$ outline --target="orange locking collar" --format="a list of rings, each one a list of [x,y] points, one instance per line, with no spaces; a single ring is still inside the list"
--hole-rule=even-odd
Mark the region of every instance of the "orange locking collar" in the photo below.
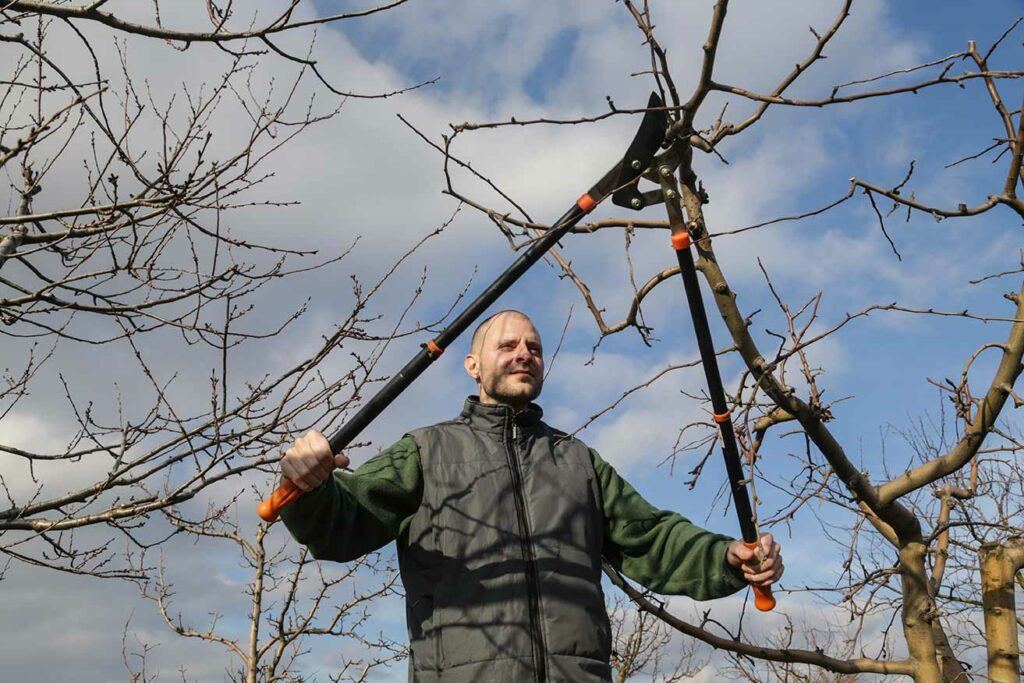
[[[425,345],[429,353],[435,357],[435,358],[440,357],[443,353],[444,349],[437,344],[434,340],[429,340]]]
[[[686,230],[673,234],[671,238],[672,247],[677,251],[682,251],[688,249],[692,242],[691,238],[688,232]]]
[[[596,205],[596,201],[587,194],[583,194],[577,201],[577,205],[580,209],[586,213],[589,213]]]

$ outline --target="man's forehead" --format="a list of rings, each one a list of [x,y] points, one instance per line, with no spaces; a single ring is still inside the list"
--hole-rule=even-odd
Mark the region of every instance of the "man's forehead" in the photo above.
[[[536,329],[528,322],[525,326],[505,327],[501,327],[497,328],[494,336],[497,341],[517,340],[522,337],[526,337],[540,341],[540,336]]]
[[[501,341],[509,339],[517,339],[522,336],[532,337],[539,341],[540,335],[530,319],[524,316],[511,313],[506,313],[493,320],[488,326],[485,335],[488,340]]]
[[[495,318],[491,323],[494,329],[521,328],[525,327],[535,331],[535,328],[531,320],[523,315],[511,313],[505,313]]]

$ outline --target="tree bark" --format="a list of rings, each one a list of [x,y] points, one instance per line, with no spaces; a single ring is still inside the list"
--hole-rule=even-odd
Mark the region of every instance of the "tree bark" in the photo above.
[[[982,595],[988,659],[988,679],[994,683],[1018,683],[1020,659],[1015,604],[1015,593],[1014,576],[1024,563],[1024,538],[1013,538],[1003,543],[984,544],[979,552],[981,565]]]

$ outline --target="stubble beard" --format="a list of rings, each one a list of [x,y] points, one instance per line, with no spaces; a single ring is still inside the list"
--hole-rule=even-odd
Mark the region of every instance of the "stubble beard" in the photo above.
[[[535,399],[540,395],[544,379],[535,377],[533,384],[524,383],[514,379],[514,375],[503,374],[490,383],[491,387],[484,387],[488,395],[501,403],[510,404],[522,403],[524,406]]]

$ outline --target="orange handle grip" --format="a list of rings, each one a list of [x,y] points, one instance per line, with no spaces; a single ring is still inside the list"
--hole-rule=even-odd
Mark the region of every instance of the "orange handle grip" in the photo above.
[[[772,611],[776,605],[776,600],[773,595],[770,586],[753,586],[752,584],[751,588],[755,596],[754,605],[760,611]],[[745,546],[752,549],[757,550],[760,545],[756,542],[748,542],[744,541]]]
[[[754,604],[758,610],[763,612],[773,610],[776,605],[776,600],[774,597],[770,586],[751,586],[755,596]]]
[[[260,517],[265,521],[269,523],[275,521],[278,517],[281,510],[300,496],[303,492],[289,480],[285,479],[277,489],[272,493],[270,497],[261,502],[257,510]]]

